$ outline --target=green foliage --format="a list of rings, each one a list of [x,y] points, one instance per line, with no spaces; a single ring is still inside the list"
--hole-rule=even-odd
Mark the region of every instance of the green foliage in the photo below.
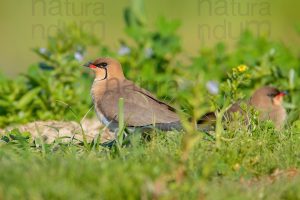
[[[131,7],[125,9],[124,16],[126,26],[124,31],[130,40],[128,41],[121,39],[120,42],[119,50],[115,51],[107,49],[101,51],[101,55],[109,55],[118,59],[122,64],[125,73],[128,78],[134,80],[142,86],[147,88],[152,91],[155,91],[158,97],[165,98],[166,100],[170,100],[174,97],[170,93],[176,93],[176,83],[173,76],[179,73],[179,66],[174,58],[180,53],[181,49],[180,39],[176,32],[180,25],[179,21],[169,21],[162,17],[158,18],[155,24],[154,29],[150,29],[147,23],[147,18],[142,10],[143,10],[143,1],[135,0]]]
[[[74,113],[78,116],[82,116],[88,111],[91,106],[91,101],[89,97],[89,86],[92,79],[81,67],[83,57],[87,49],[87,45],[96,45],[97,41],[94,37],[81,31],[75,26],[69,26],[66,30],[62,30],[54,37],[50,37],[47,48],[37,48],[33,51],[43,59],[39,64],[35,64],[30,67],[27,73],[23,75],[16,80],[9,80],[3,77],[0,78],[1,83],[0,96],[0,127],[6,125],[13,123],[22,123],[34,120],[47,120],[51,119],[70,120],[77,120]]]

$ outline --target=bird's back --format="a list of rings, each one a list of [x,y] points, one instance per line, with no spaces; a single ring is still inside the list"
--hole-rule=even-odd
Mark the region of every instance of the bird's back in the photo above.
[[[97,100],[95,104],[101,113],[109,120],[114,121],[118,121],[118,103],[120,98],[124,98],[124,118],[126,125],[131,126],[145,126],[153,124],[162,124],[178,122],[179,118],[172,107],[158,100],[150,93],[134,85],[131,81],[125,80],[124,82],[118,85],[113,86],[107,89],[103,94],[100,99]]]

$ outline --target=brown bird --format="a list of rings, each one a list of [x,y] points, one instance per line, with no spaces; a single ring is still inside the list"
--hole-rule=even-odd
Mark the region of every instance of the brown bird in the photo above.
[[[280,129],[283,128],[285,121],[287,116],[286,111],[282,104],[283,98],[286,94],[285,92],[282,92],[275,88],[269,86],[265,86],[256,90],[248,102],[245,102],[247,108],[252,107],[259,112],[259,120],[270,120],[274,122],[276,129]],[[230,123],[236,113],[239,113],[242,118],[245,124],[249,124],[249,117],[246,110],[241,107],[241,102],[237,102],[230,107],[224,114],[224,121],[228,121],[230,125]],[[197,124],[202,124],[203,126],[212,125],[215,123],[216,117],[214,113],[210,112],[201,117]]]
[[[100,121],[108,127],[111,131],[115,131],[118,127],[118,103],[120,98],[124,98],[124,119],[126,127],[130,129],[138,128],[143,130],[147,130],[154,127],[161,130],[167,131],[175,129],[177,130],[181,129],[180,119],[173,108],[167,104],[157,99],[149,92],[137,86],[131,81],[126,79],[123,73],[122,66],[117,60],[110,58],[99,58],[84,65],[93,70],[95,74],[95,78],[92,86],[91,93],[96,113]]]

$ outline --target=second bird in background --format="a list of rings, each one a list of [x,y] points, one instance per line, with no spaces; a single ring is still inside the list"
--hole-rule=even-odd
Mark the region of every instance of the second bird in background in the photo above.
[[[248,111],[250,107],[252,107],[259,112],[259,120],[263,121],[266,120],[271,120],[275,126],[278,130],[283,128],[287,116],[286,111],[282,104],[283,102],[283,98],[287,93],[280,91],[274,87],[266,86],[258,89],[254,92],[250,100],[243,102],[238,102],[233,104],[224,114],[223,121],[225,121],[230,125],[234,119],[233,119],[235,114],[239,114],[242,119],[238,119],[246,125],[250,124],[249,123],[249,113],[247,113],[247,109]],[[214,126],[216,119],[214,112],[210,112],[202,116],[198,122],[200,124],[203,126]],[[244,102],[246,105],[246,110],[241,107]]]

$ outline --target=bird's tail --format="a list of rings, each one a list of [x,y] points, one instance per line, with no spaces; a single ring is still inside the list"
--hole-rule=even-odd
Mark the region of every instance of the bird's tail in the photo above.
[[[209,112],[204,115],[198,120],[197,121],[197,128],[200,130],[205,131],[209,131],[214,130],[216,121],[216,116],[214,112]]]

